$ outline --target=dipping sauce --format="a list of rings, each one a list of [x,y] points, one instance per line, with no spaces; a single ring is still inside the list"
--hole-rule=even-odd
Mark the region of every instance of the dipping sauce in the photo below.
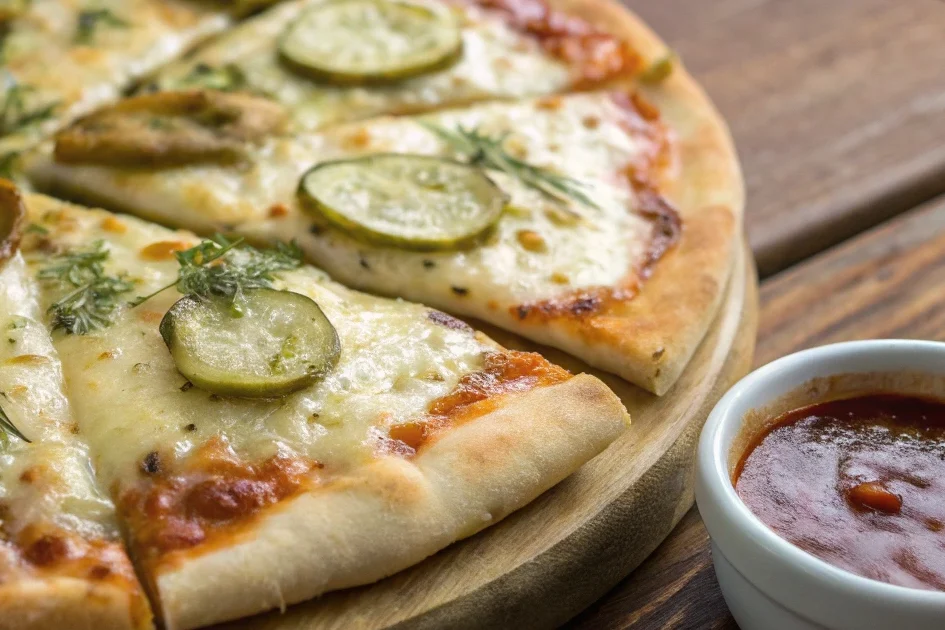
[[[792,411],[778,418],[774,426],[752,442],[735,470],[736,491],[751,511],[784,539],[835,566],[869,578],[906,587],[945,591],[945,402],[894,395],[878,394],[824,403]]]

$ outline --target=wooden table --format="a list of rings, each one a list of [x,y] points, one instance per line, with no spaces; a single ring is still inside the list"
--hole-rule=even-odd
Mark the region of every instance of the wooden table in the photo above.
[[[945,340],[945,40],[941,36],[945,18],[945,1],[930,0],[624,0],[667,39],[706,88],[730,123],[744,166],[748,191],[747,230],[763,278],[761,319],[756,357],[759,366],[793,351],[837,341],[894,337]],[[705,529],[695,507],[662,546],[633,574],[567,625],[573,629],[623,628],[658,629],[736,628],[716,584]]]

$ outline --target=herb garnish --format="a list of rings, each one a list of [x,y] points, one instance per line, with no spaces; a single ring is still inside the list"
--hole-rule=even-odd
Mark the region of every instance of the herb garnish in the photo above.
[[[220,297],[234,299],[248,289],[271,288],[276,272],[298,268],[301,264],[301,251],[295,243],[288,245],[279,242],[275,249],[262,251],[244,244],[244,239],[230,240],[219,234],[190,249],[174,253],[180,265],[178,278],[160,289],[148,295],[139,297],[131,302],[131,307],[136,307],[162,292],[173,287],[183,294],[201,298]]]
[[[99,28],[105,26],[115,28],[126,28],[129,26],[128,22],[116,15],[111,9],[105,8],[99,9],[89,9],[81,11],[78,16],[76,36],[75,41],[81,44],[89,44],[93,43]]]
[[[459,125],[454,132],[426,122],[420,123],[452,146],[470,165],[501,171],[520,180],[524,184],[560,202],[572,200],[596,209],[600,209],[582,190],[583,184],[573,179],[530,164],[511,155],[502,146],[509,133],[494,138],[486,135],[475,128],[467,129]]]
[[[31,108],[27,106],[27,96],[36,90],[33,87],[18,83],[10,73],[4,73],[4,84],[5,94],[0,105],[0,136],[6,135],[28,126],[44,121],[52,116],[58,102],[49,103]],[[5,167],[8,166],[9,154],[3,157]]]
[[[103,241],[99,240],[86,250],[74,250],[59,257],[39,272],[40,280],[55,281],[74,290],[48,308],[48,312],[52,314],[52,330],[63,329],[68,333],[82,335],[111,325],[121,304],[120,296],[132,290],[134,285],[123,276],[110,276],[105,274],[103,263],[107,260],[110,254]]]
[[[0,406],[0,429],[4,446],[8,443],[9,436],[14,436],[27,443],[32,443],[17,428],[9,418]]]
[[[214,67],[204,63],[197,63],[189,73],[174,83],[173,88],[178,89],[199,88],[223,91],[232,91],[245,89],[247,85],[246,77],[243,71],[238,65],[231,63],[218,67]]]

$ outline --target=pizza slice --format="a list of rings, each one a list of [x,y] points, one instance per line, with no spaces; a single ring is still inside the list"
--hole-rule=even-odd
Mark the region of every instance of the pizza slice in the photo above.
[[[302,266],[292,245],[262,252],[222,237],[202,241],[190,234],[37,196],[29,199],[30,220],[36,228],[21,245],[32,277],[40,286],[79,432],[88,441],[100,485],[111,490],[140,575],[146,579],[155,611],[167,628],[191,628],[283,606],[331,590],[369,583],[413,564],[499,520],[549,488],[606,447],[629,421],[621,402],[604,384],[590,375],[572,375],[535,354],[506,350],[460,321],[427,307],[360,294],[333,283],[322,271]]]
[[[665,117],[639,93],[600,91],[479,105],[420,116],[373,119],[306,134],[283,134],[257,124],[265,118],[278,123],[267,100],[247,95],[201,92],[149,95],[100,113],[58,136],[54,156],[42,155],[29,161],[28,172],[39,186],[203,232],[232,231],[258,241],[296,239],[309,258],[346,285],[429,304],[454,313],[476,317],[541,343],[552,345],[661,395],[675,382],[707,330],[727,282],[739,230],[742,192],[737,164],[723,125],[687,78],[674,76],[649,94],[669,115]],[[224,126],[213,128],[201,123],[211,110],[233,113]],[[201,101],[182,110],[166,113],[172,99]],[[225,145],[234,149],[230,157],[209,155]],[[144,162],[156,168],[143,171],[126,165]]]
[[[0,13],[0,173],[10,170],[15,154],[79,116],[116,99],[134,82],[185,51],[200,40],[223,29],[229,22],[225,11],[194,0],[104,0],[93,2],[74,0],[38,0],[31,2],[6,2]]]
[[[77,429],[63,386],[61,366],[46,326],[35,280],[31,279],[22,256],[15,252],[16,231],[5,229],[0,275],[0,505],[0,628],[15,630],[61,628],[84,630],[151,628],[151,612],[118,534],[114,505],[99,489],[93,477],[88,450]],[[23,208],[13,189],[0,185],[0,213],[7,219]]]
[[[175,90],[201,88],[247,91],[266,96],[287,107],[296,126],[309,130],[383,114],[405,114],[485,100],[521,98],[589,87],[628,77],[643,69],[643,62],[628,42],[606,30],[608,22],[587,3],[558,0],[296,0],[278,5],[239,26],[159,74],[149,89]]]

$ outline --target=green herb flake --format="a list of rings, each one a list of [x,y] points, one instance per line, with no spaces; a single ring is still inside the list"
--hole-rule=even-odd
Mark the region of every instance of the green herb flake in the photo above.
[[[576,201],[591,208],[600,209],[582,190],[584,186],[581,182],[540,167],[532,165],[509,154],[503,146],[508,134],[492,137],[485,135],[476,128],[467,129],[459,125],[454,132],[426,122],[421,122],[422,125],[445,141],[471,165],[499,171],[517,179],[527,186],[559,202]]]
[[[93,43],[100,29],[104,27],[113,28],[125,28],[129,27],[129,23],[115,14],[111,9],[105,8],[99,9],[89,9],[81,11],[78,16],[75,40],[78,44],[88,45]]]
[[[3,437],[4,446],[9,445],[9,437],[15,437],[29,444],[31,441],[25,437],[13,423],[1,407],[0,408],[0,433]]]
[[[301,265],[301,251],[295,243],[288,245],[280,243],[272,250],[259,250],[244,244],[242,238],[232,241],[221,235],[217,235],[192,248],[175,254],[180,267],[177,279],[149,295],[138,297],[130,303],[133,308],[174,286],[182,294],[201,298],[224,297],[234,300],[246,290],[261,288],[271,288],[276,273],[297,268]]]
[[[5,96],[0,97],[0,136],[8,135],[38,124],[51,118],[59,104],[58,101],[39,104],[33,103],[32,95],[36,93],[34,87],[19,83],[10,73],[4,72],[2,82]],[[17,153],[13,152],[2,156],[0,164],[0,169],[11,170]]]
[[[133,289],[134,285],[125,276],[113,276],[105,274],[104,265],[110,254],[103,241],[99,240],[86,249],[70,251],[54,260],[39,272],[40,280],[57,283],[64,287],[72,289],[67,295],[49,307],[48,312],[52,315],[52,330],[62,329],[71,334],[83,335],[107,327],[113,323],[121,304],[120,297]]]

